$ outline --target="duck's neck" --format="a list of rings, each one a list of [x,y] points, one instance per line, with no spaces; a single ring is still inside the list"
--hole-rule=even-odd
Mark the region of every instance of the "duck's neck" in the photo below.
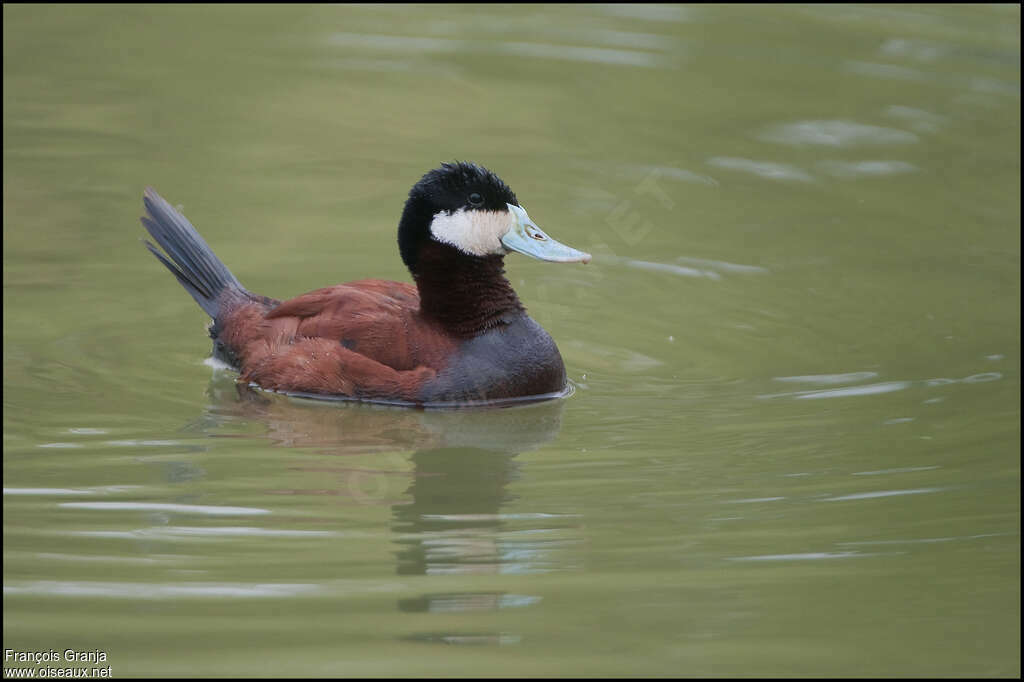
[[[500,325],[503,317],[510,313],[523,311],[524,307],[504,274],[502,255],[479,257],[469,256],[448,245],[430,242],[421,250],[413,276],[419,291],[421,313],[426,317],[437,322],[448,331],[458,336],[471,337]]]

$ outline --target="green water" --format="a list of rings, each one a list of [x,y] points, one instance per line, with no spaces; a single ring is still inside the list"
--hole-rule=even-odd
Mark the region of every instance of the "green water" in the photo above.
[[[114,676],[283,675],[1020,676],[1020,14],[1017,6],[767,6],[95,7],[3,6],[4,649],[102,651]],[[591,265],[553,265],[510,255],[506,268],[524,303],[558,343],[576,391],[568,400],[511,409],[456,413],[317,403],[236,390],[231,373],[210,368],[202,311],[139,243],[142,188],[150,184],[183,210],[246,287],[278,299],[365,276],[407,280],[394,241],[404,195],[424,171],[452,158],[477,160],[498,172],[549,235],[595,255]]]

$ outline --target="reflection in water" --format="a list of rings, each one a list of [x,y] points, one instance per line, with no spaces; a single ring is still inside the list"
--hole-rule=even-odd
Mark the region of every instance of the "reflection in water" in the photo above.
[[[401,549],[397,552],[399,574],[500,573],[502,559],[496,536],[503,524],[499,515],[500,506],[508,499],[506,484],[516,476],[517,470],[511,454],[475,448],[455,448],[414,452],[415,477],[409,491],[413,503],[393,506],[393,531],[404,538],[397,541]]]
[[[521,636],[504,633],[490,634],[465,634],[443,633],[425,633],[403,637],[402,640],[462,645],[499,645],[518,644],[521,640]]]
[[[397,538],[397,574],[402,575],[465,575],[519,573],[547,570],[550,541],[534,539],[532,532],[517,531],[509,526],[527,516],[546,518],[545,515],[501,514],[501,507],[513,498],[507,490],[507,484],[518,477],[519,468],[514,460],[515,453],[476,447],[420,450],[413,454],[415,476],[408,491],[412,504],[397,504],[392,507],[392,528]],[[530,606],[540,601],[541,597],[494,591],[469,591],[450,593],[431,593],[397,601],[402,612],[419,613],[485,612]],[[519,643],[520,636],[506,633],[427,632],[405,638],[414,641],[469,645],[504,645]]]
[[[476,447],[423,449],[412,454],[415,475],[408,492],[412,504],[394,504],[392,528],[397,537],[397,573],[402,575],[493,574],[547,571],[552,540],[534,538],[538,520],[547,523],[551,514],[501,514],[502,507],[514,497],[506,490],[509,482],[519,477],[519,468],[514,459],[517,450],[524,445],[523,436],[538,444],[557,436],[562,402],[529,414],[529,420],[513,413],[514,422],[501,424],[517,428],[514,440],[501,429],[493,432],[489,442]],[[540,597],[495,591],[425,594],[416,598],[399,600],[398,606],[401,611],[439,613],[488,611],[529,606],[540,601]],[[446,633],[432,632],[412,636],[411,640],[449,644],[500,645],[519,643],[519,636],[506,633]],[[525,519],[532,522],[526,532],[509,526]]]
[[[205,415],[188,428],[203,431],[242,420],[262,422],[268,428],[267,437],[276,445],[287,447],[310,447],[324,453],[338,455],[362,455],[395,451],[469,447],[514,454],[534,449],[554,438],[559,432],[563,400],[555,400],[516,406],[473,409],[426,410],[370,404],[337,402],[290,397],[254,389],[234,382],[234,373],[216,372],[208,388],[211,404]]]
[[[467,410],[426,410],[304,400],[259,391],[234,383],[232,374],[216,372],[208,390],[213,402],[198,428],[204,428],[241,419],[263,422],[274,445],[289,447],[309,447],[330,455],[361,455],[411,450],[412,482],[399,501],[392,504],[392,530],[396,539],[396,571],[398,575],[515,574],[549,571],[557,567],[551,554],[566,541],[558,532],[563,516],[543,513],[501,513],[504,506],[515,498],[506,487],[520,475],[516,455],[543,445],[558,436],[564,402],[557,400],[513,407]],[[475,612],[527,607],[539,602],[541,597],[495,591],[426,593],[397,601],[398,610],[409,613]],[[452,644],[517,644],[520,636],[508,633],[431,632],[413,635],[405,639]],[[395,474],[382,468],[377,474]]]
[[[402,611],[411,612],[446,612],[485,611],[503,608],[530,606],[540,601],[541,597],[493,592],[477,592],[475,593],[445,593],[431,594],[418,598],[399,600],[399,607]]]

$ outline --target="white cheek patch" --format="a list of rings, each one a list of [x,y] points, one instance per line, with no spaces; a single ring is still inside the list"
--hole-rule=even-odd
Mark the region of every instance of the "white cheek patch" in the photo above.
[[[454,213],[440,212],[434,216],[430,229],[435,239],[453,246],[466,253],[475,256],[502,255],[507,252],[499,240],[511,229],[512,217],[508,211],[465,210],[460,209]]]

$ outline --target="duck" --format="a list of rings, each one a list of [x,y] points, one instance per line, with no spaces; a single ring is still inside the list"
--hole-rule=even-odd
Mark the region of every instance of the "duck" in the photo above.
[[[162,249],[145,239],[144,246],[164,265],[211,319],[208,329],[215,357],[239,373],[237,381],[258,389],[303,397],[427,407],[493,404],[550,399],[569,394],[565,365],[553,338],[530,316],[505,275],[504,256],[514,252],[547,262],[588,263],[592,256],[554,240],[533,222],[508,185],[495,173],[473,162],[453,161],[428,171],[410,190],[397,228],[398,251],[413,283],[364,279],[323,288],[283,301],[249,292],[217,257],[192,224],[151,187],[144,189],[142,226]]]

